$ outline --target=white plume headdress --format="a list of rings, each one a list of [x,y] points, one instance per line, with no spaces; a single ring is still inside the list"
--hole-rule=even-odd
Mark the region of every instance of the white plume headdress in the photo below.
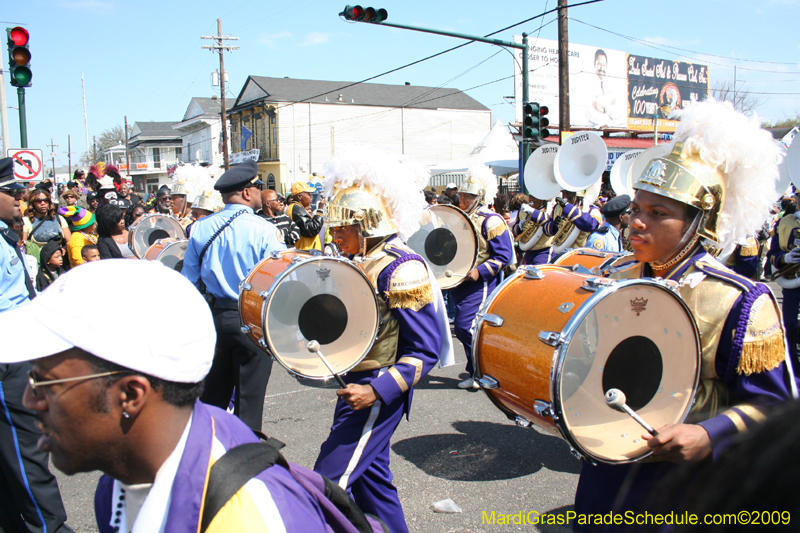
[[[172,177],[174,184],[171,188],[173,194],[186,194],[187,200],[191,200],[200,195],[207,189],[213,189],[215,181],[208,169],[198,165],[193,164],[189,165],[182,165],[178,167]]]
[[[492,203],[497,194],[498,188],[498,178],[488,166],[479,163],[471,165],[467,171],[465,180],[459,188],[459,192],[471,194],[480,195],[480,191],[483,191],[483,197],[480,203]]]
[[[422,191],[428,182],[431,173],[421,165],[406,157],[386,151],[353,147],[345,150],[324,164],[324,182],[325,196],[330,199],[341,191],[356,187],[362,190],[367,190],[381,199],[386,209],[389,220],[396,228],[404,242],[419,229],[422,212],[427,205]]]

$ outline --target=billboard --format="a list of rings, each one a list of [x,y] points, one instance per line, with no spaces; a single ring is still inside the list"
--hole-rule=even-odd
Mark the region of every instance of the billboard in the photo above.
[[[709,79],[707,66],[628,54],[623,51],[569,43],[569,62],[570,124],[572,128],[652,131],[654,115],[659,115],[658,131],[673,132],[677,122],[664,120],[660,107],[665,104],[677,109],[693,101],[704,100],[708,96]],[[550,124],[558,124],[558,52],[557,41],[542,39],[529,39],[529,99],[550,107]],[[517,122],[522,120],[522,102],[521,50],[516,50],[515,93]],[[521,42],[521,38],[515,35],[515,42]]]

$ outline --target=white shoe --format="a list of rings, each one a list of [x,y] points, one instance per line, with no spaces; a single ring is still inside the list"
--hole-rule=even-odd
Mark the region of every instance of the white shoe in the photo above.
[[[478,383],[472,378],[468,378],[458,384],[458,388],[465,389],[476,389],[480,388]]]

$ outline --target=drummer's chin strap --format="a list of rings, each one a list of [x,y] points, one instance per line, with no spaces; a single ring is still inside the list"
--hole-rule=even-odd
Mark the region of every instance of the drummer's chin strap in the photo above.
[[[653,270],[665,270],[677,263],[693,248],[698,238],[697,229],[704,213],[699,210],[689,228],[685,233],[681,240],[677,245],[658,260],[648,263]]]

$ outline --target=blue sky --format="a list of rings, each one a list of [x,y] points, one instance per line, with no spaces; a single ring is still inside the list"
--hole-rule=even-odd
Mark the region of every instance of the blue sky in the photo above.
[[[228,97],[235,98],[248,75],[348,81],[358,81],[463,43],[456,39],[344,21],[338,17],[345,0],[288,0],[282,3],[259,0],[206,1],[28,0],[5,3],[0,18],[6,28],[21,23],[31,34],[33,86],[26,90],[28,146],[43,149],[49,162],[51,137],[58,146],[56,165],[67,164],[67,136],[71,134],[74,166],[77,154],[86,149],[81,82],[84,73],[90,138],[113,126],[137,121],[180,121],[192,96],[210,96],[219,90],[211,86],[211,72],[219,66],[218,56],[202,48],[201,35],[216,34],[216,18],[221,17],[223,34],[238,36],[240,49],[224,56],[230,77]],[[774,120],[800,113],[800,36],[796,26],[800,16],[800,0],[763,0],[757,4],[738,0],[677,0],[673,2],[608,0],[570,10],[570,17],[609,31],[603,31],[571,20],[569,41],[654,57],[709,64],[710,79],[733,77],[733,64],[748,90],[768,94],[758,110],[761,119]],[[513,74],[512,55],[492,45],[474,44],[381,78],[374,82],[452,87],[471,91],[467,93],[491,109],[495,118],[512,122],[515,110],[503,97],[513,95],[513,79],[490,83]],[[389,21],[484,35],[556,7],[556,0],[388,1],[373,6],[388,9]],[[524,31],[549,39],[557,39],[554,13],[497,35],[505,41]],[[17,109],[9,109],[10,144],[19,146]],[[10,86],[6,75],[6,97],[8,106],[17,106],[16,89]],[[650,46],[609,32],[655,43]],[[6,50],[2,50],[4,69],[8,69]],[[693,51],[685,52],[665,47],[676,47]]]

